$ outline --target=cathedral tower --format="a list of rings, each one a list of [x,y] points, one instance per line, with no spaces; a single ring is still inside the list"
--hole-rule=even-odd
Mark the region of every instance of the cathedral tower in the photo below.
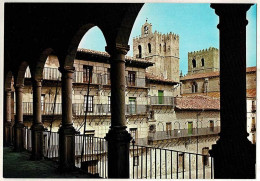
[[[147,19],[145,23],[141,29],[141,36],[133,38],[133,51],[134,57],[139,58],[143,58],[151,61],[155,63],[155,65],[147,69],[147,72],[160,76],[166,79],[170,79],[179,82],[179,36],[171,32],[166,34],[162,34],[156,31],[153,34],[152,29],[152,24],[147,22]]]

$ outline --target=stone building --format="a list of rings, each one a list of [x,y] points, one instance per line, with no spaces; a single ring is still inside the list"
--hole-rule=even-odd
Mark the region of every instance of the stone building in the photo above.
[[[207,96],[214,98],[220,98],[220,73],[218,70],[219,64],[218,53],[218,49],[210,47],[209,49],[203,50],[188,53],[188,71],[187,75],[180,77],[181,85],[181,96],[196,96],[200,95]],[[253,143],[257,142],[256,141],[255,133],[256,129],[256,71],[256,67],[246,67],[246,84],[247,106],[247,131],[249,134],[248,139]],[[204,67],[202,66],[199,68],[193,66],[196,59],[198,65],[198,60],[202,61],[204,58]]]

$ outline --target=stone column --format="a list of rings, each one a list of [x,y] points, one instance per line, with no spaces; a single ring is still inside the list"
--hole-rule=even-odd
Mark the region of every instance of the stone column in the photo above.
[[[6,102],[5,106],[6,106],[5,110],[6,112],[5,117],[6,115],[5,121],[4,127],[5,126],[4,132],[5,130],[4,139],[4,146],[10,146],[12,143],[12,132],[11,115],[11,89],[6,89],[5,92],[5,98]]]
[[[214,158],[214,175],[216,179],[225,178],[240,179],[255,178],[255,148],[247,138],[248,135],[247,130],[246,85],[246,24],[247,26],[246,14],[251,5],[247,4],[212,4],[211,6],[219,17],[219,23],[218,27],[220,34],[220,90],[221,96],[220,100],[221,104],[221,109],[220,113],[221,119],[221,127],[220,138],[215,145],[212,146],[212,151],[209,152]]]
[[[41,86],[42,88],[41,80],[32,80],[33,88],[33,125],[31,126],[32,134],[32,154],[31,159],[34,160],[39,160],[43,158],[43,134],[44,128],[42,123],[41,104]]]
[[[114,47],[106,47],[106,51],[110,54],[111,74],[111,124],[110,129],[105,138],[108,142],[108,178],[129,178],[129,148],[130,144],[131,136],[126,130],[125,104],[125,87],[126,83],[125,74],[125,56],[128,50],[129,50],[129,46],[123,46],[118,44]]]
[[[73,67],[60,67],[59,71],[60,70],[62,74],[62,125],[59,130],[59,159],[60,169],[63,171],[70,171],[75,168],[75,133],[76,131],[73,126],[72,117],[72,83],[73,75],[75,68]]]
[[[14,127],[14,151],[20,151],[24,150],[24,129],[23,118],[23,114],[22,97],[23,85],[17,85],[15,86],[16,100],[16,117]]]

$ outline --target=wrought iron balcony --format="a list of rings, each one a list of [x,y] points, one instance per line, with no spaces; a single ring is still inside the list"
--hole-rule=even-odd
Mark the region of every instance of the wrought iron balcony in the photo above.
[[[62,74],[60,72],[58,69],[59,68],[55,68],[45,67],[43,71],[43,80],[59,80],[60,82]]]
[[[127,105],[126,106],[126,115],[139,115],[148,114],[148,106],[146,105],[139,105],[133,104],[129,104]]]
[[[54,115],[61,115],[62,113],[62,103],[56,103],[55,107],[55,111],[54,108],[54,103],[46,103],[42,104],[42,115],[52,115],[54,113]],[[26,115],[33,115],[33,102],[23,102],[23,114]],[[54,109],[54,112],[53,111]]]
[[[172,96],[151,96],[150,99],[150,104],[153,105],[162,105],[173,106],[174,104],[174,97]]]
[[[126,76],[126,85],[129,87],[141,87],[145,88],[146,86],[146,79],[144,78],[134,77],[136,78],[130,78]]]
[[[220,132],[220,128],[218,125],[217,127],[209,128],[203,128],[183,129],[179,129],[164,131],[158,131],[154,133],[148,133],[148,140],[151,141],[161,140],[168,139],[178,138],[185,137],[191,137],[195,136],[212,135],[217,134]]]

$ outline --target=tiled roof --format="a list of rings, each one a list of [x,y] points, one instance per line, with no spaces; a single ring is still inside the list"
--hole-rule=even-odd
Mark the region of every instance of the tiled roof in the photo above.
[[[181,78],[181,80],[185,80],[196,79],[203,78],[214,77],[218,77],[219,75],[219,71],[215,71],[215,72],[202,73],[198,73],[190,75],[187,75]],[[256,67],[247,67],[246,70],[247,73],[254,72],[256,72]]]
[[[109,58],[111,56],[106,52],[99,51],[88,49],[80,48],[76,51],[78,52],[85,53],[89,54],[96,55]],[[130,61],[135,62],[146,63],[151,65],[155,64],[151,61],[140,58],[136,58],[128,56],[126,56],[125,59],[130,62]]]
[[[209,96],[196,95],[194,96],[189,96],[177,97],[176,100],[175,105],[176,103],[176,109],[183,110],[220,110],[220,100],[216,98],[209,97]]]
[[[146,79],[151,80],[157,82],[167,83],[175,85],[179,83],[175,81],[170,79],[166,79],[157,75],[156,75],[146,72],[145,77],[146,75]]]
[[[214,98],[220,98],[220,92],[209,92],[207,93],[190,93],[182,94],[182,96],[194,96],[198,95],[203,96],[208,96]],[[248,89],[246,90],[247,96],[247,98],[255,98],[256,96],[256,89]]]

